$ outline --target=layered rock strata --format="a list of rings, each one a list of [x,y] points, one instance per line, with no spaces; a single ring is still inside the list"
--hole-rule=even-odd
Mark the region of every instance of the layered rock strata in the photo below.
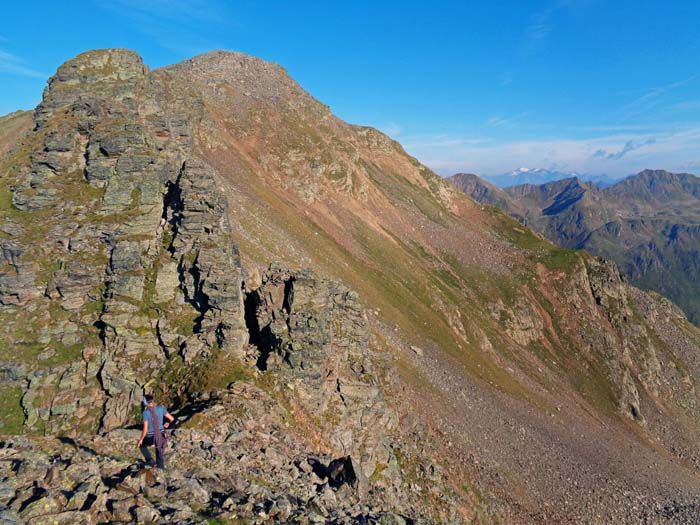
[[[165,94],[168,87],[154,78],[135,53],[119,50],[86,53],[62,66],[51,80],[35,113],[35,127],[11,158],[15,184],[1,242],[6,265],[0,277],[0,303],[10,324],[6,333],[12,345],[32,347],[17,359],[32,362],[25,372],[22,405],[27,416],[26,427],[70,435],[87,429],[109,430],[129,422],[145,388],[156,379],[167,361],[206,359],[214,352],[238,352],[246,339],[240,263],[214,170],[192,154],[192,127]]]

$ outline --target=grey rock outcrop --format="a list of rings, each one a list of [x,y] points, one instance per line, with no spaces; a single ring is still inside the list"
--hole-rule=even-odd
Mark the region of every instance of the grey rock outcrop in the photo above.
[[[388,408],[380,388],[380,382],[384,372],[375,355],[373,360],[369,348],[369,329],[356,293],[331,280],[322,278],[307,270],[291,271],[274,265],[262,276],[262,285],[248,296],[248,317],[251,324],[251,341],[258,347],[257,368],[275,373],[292,390],[304,411],[321,419],[327,446],[337,455],[351,458],[359,480],[365,479],[378,471],[387,470],[387,474],[397,473],[397,466],[389,438],[398,425],[397,415]]]
[[[35,127],[13,157],[15,187],[12,197],[14,222],[3,221],[2,254],[8,263],[0,273],[0,304],[8,317],[22,307],[24,311],[8,329],[14,344],[31,346],[39,362],[25,378],[23,405],[28,427],[67,434],[98,426],[107,431],[128,422],[145,386],[158,378],[169,359],[205,360],[214,352],[240,352],[245,340],[240,264],[225,211],[225,202],[216,186],[216,173],[192,152],[192,122],[183,116],[182,101],[165,96],[167,79],[151,74],[136,54],[125,49],[88,52],[63,65],[52,78],[35,113]],[[196,102],[190,99],[188,115],[196,114]],[[25,352],[19,360],[37,359]]]
[[[60,523],[130,523],[134,522],[205,523],[207,519],[240,520],[246,523],[328,523],[332,524],[433,523],[420,505],[408,495],[424,482],[448,499],[450,491],[443,476],[426,466],[432,475],[408,483],[398,460],[423,468],[420,450],[400,437],[397,412],[388,405],[380,386],[388,365],[370,350],[368,325],[357,295],[339,283],[306,270],[293,271],[274,264],[263,276],[261,286],[248,294],[246,302],[251,345],[240,363],[243,368],[228,388],[201,393],[177,413],[178,427],[172,433],[167,470],[160,474],[123,459],[133,456],[138,430],[115,429],[97,438],[51,439],[14,438],[0,446],[0,459],[15,467],[0,470],[0,481],[8,488],[0,493],[0,510],[18,521],[47,520]],[[209,245],[204,231],[215,236],[218,222],[199,215],[201,208],[181,201],[188,193],[187,173],[198,173],[197,181],[206,184],[206,166],[186,165],[177,183],[182,191],[165,217],[174,234],[162,261],[176,260],[190,272],[181,301],[189,301],[204,296],[202,329],[181,341],[186,349],[193,338],[225,348],[232,340],[232,325],[219,325],[241,301],[240,290],[226,294],[224,275],[217,281],[219,264],[207,265],[215,257],[235,258],[235,254],[216,243]],[[61,398],[60,391],[55,395],[49,416],[73,413],[75,400]],[[32,394],[57,381],[51,374],[38,380],[24,396],[25,404],[33,401]],[[196,367],[202,356],[180,356]],[[77,364],[80,375],[87,372]],[[215,253],[202,256],[207,249]]]

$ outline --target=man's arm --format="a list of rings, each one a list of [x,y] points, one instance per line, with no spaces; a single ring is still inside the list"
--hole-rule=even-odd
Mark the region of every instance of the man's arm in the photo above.
[[[175,418],[168,412],[166,411],[165,415],[164,416],[167,421],[164,422],[164,427],[167,428],[169,427],[169,424],[173,422]]]
[[[138,442],[138,446],[141,447],[143,443],[143,441],[147,434],[148,426],[147,422],[145,421],[144,420],[143,425],[142,432]]]

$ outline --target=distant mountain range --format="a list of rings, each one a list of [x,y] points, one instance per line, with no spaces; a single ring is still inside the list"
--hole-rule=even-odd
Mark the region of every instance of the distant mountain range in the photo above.
[[[459,174],[449,178],[452,183],[477,201],[498,206],[562,247],[580,249],[614,260],[634,285],[668,296],[683,309],[694,324],[700,323],[700,214],[700,178],[690,174],[676,174],[660,170],[646,170],[604,189],[575,177],[539,185],[529,184],[500,188],[474,175]]]
[[[605,175],[597,174],[583,174],[575,172],[563,172],[541,168],[532,168],[522,167],[507,173],[496,175],[483,176],[482,178],[495,185],[504,188],[524,184],[543,184],[549,182],[563,179],[574,178],[589,182],[593,182],[600,187],[606,187],[615,183],[617,179]]]

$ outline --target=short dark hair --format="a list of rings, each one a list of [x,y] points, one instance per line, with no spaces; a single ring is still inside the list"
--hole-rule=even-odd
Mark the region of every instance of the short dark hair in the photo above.
[[[153,402],[154,400],[154,396],[151,394],[147,394],[143,396],[147,404]]]

